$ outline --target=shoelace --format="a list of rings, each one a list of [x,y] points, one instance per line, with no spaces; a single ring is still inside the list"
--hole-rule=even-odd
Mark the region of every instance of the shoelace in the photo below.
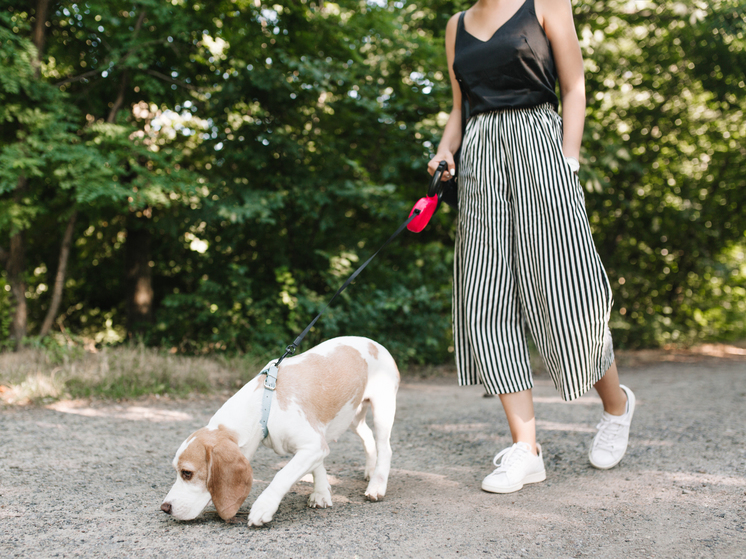
[[[515,444],[512,445],[512,446],[502,450],[493,458],[493,463],[497,470],[495,471],[506,471],[515,463],[520,459],[520,454],[523,449]],[[502,458],[502,462],[498,464],[499,458]]]
[[[623,424],[607,419],[603,419],[596,427],[599,431],[594,441],[594,446],[610,450],[614,448],[614,442],[623,426]]]

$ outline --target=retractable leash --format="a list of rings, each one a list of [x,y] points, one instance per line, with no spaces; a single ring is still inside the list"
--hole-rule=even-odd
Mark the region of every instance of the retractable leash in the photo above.
[[[443,195],[443,189],[444,183],[440,180],[447,167],[447,161],[441,161],[434,174],[429,185],[427,196],[420,199],[415,205],[410,213],[410,218],[419,209],[419,214],[412,220],[408,227],[410,231],[417,233],[421,232],[425,227],[438,208]]]
[[[413,232],[419,232],[423,230],[436,210],[442,194],[441,178],[446,166],[446,162],[442,161],[436,171],[428,189],[428,196],[420,199],[415,205],[407,218],[380,248],[353,273],[337,291],[321,311],[291,344],[286,349],[284,354],[276,361],[268,365],[259,375],[266,375],[264,383],[264,392],[262,404],[262,415],[260,422],[263,432],[263,439],[269,435],[267,426],[273,393],[276,388],[277,375],[280,363],[287,357],[293,355],[303,339],[330,305],[355,279],[376,256],[387,246],[406,228]]]

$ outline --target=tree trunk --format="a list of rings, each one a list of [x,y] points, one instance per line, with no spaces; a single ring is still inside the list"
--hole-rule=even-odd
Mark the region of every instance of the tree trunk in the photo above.
[[[17,231],[10,238],[10,248],[6,261],[6,268],[9,284],[11,288],[11,313],[13,317],[10,329],[10,336],[15,342],[16,352],[20,349],[27,332],[27,317],[26,286],[23,276],[25,269],[25,236],[23,231]],[[35,77],[39,78],[41,74],[41,63],[45,40],[46,24],[49,0],[37,0],[35,11],[35,21],[33,33],[33,42],[37,49],[37,58],[33,61]],[[14,197],[17,203],[22,203],[23,194],[27,191],[27,181],[25,176],[21,176],[18,181]]]
[[[129,73],[126,68],[122,73],[118,95],[112,106],[111,110],[107,118],[107,123],[116,123],[116,116],[123,106],[125,101],[125,97],[129,84]],[[140,13],[134,28],[133,40],[137,37],[144,21],[146,12],[143,9]]]
[[[119,92],[117,97],[113,104],[110,112],[107,118],[107,123],[115,123],[117,114],[124,104],[126,92],[128,85],[129,75],[127,70],[123,70],[121,78]]]
[[[145,333],[152,322],[153,312],[153,300],[152,277],[150,265],[150,248],[151,236],[145,219],[131,217],[127,229],[127,235],[125,249],[125,258],[127,289],[127,325],[129,337]]]
[[[23,231],[17,231],[10,237],[10,248],[6,263],[6,267],[8,282],[11,288],[10,299],[12,320],[10,328],[10,336],[15,342],[15,350],[18,351],[22,346],[23,339],[26,335],[27,322],[26,284],[23,276],[25,268],[25,236]],[[25,176],[21,176],[18,181],[14,197],[19,204],[27,188]]]
[[[11,237],[10,254],[7,265],[7,271],[8,281],[11,287],[11,312],[13,319],[10,328],[10,336],[15,342],[15,348],[17,352],[22,346],[23,339],[26,335],[27,320],[26,284],[23,278],[25,263],[25,240],[23,232],[19,232]]]
[[[37,49],[37,58],[34,65],[35,67],[35,77],[39,79],[41,72],[41,62],[45,44],[46,28],[49,0],[37,0],[35,11],[35,21],[33,33],[33,42]]]
[[[52,299],[47,313],[41,328],[40,335],[42,338],[48,335],[57,316],[62,299],[67,266],[74,229],[77,217],[77,209],[72,212],[70,217],[63,237],[56,276],[52,293]]]

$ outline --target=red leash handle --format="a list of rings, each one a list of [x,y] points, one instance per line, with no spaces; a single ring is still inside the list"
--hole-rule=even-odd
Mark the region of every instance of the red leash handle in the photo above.
[[[428,195],[420,199],[415,205],[409,215],[411,217],[417,209],[421,212],[413,219],[412,219],[407,227],[411,231],[417,233],[421,232],[426,226],[438,207],[442,193],[442,185],[441,178],[446,169],[447,165],[446,161],[441,161],[432,178],[428,190]]]
[[[407,227],[412,232],[417,233],[421,232],[428,223],[438,206],[438,196],[430,196],[421,198],[415,205],[410,213],[410,218],[419,209],[419,214],[411,221]]]

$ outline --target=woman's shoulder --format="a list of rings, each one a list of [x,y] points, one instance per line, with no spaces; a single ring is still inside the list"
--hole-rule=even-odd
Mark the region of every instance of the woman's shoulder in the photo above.
[[[464,12],[457,12],[450,17],[448,21],[446,29],[450,28],[451,27],[456,27],[460,18]]]
[[[574,34],[573,19],[573,9],[570,0],[534,0],[535,11],[537,19],[548,35],[555,34],[559,30],[563,32],[571,28]]]
[[[568,12],[572,14],[572,5],[570,0],[534,0],[534,8],[537,15],[549,16],[548,18],[566,15]]]
[[[450,17],[447,24],[446,29],[446,36],[450,35],[454,38],[458,30],[459,20],[464,12],[458,12]]]
[[[550,9],[558,9],[560,10],[565,9],[568,7],[572,8],[572,4],[571,0],[533,0],[536,7],[540,7]]]

